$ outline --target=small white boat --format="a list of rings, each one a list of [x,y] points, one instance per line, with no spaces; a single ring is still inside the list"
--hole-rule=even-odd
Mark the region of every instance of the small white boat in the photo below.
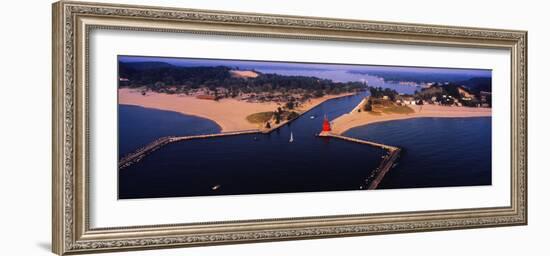
[[[222,186],[218,184],[218,185],[213,186],[212,189],[213,190],[215,191],[216,190],[220,188]]]
[[[289,142],[293,142],[294,141],[293,134],[291,131]]]
[[[316,117],[312,115],[311,117],[310,115],[310,119],[314,119]]]

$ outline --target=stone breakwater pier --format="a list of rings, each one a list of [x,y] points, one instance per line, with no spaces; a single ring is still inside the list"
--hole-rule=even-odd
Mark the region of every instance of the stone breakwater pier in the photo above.
[[[216,137],[233,136],[237,135],[246,134],[259,133],[259,130],[253,129],[255,130],[248,130],[235,132],[231,132],[212,134],[197,135],[183,136],[172,136],[162,137],[131,153],[123,157],[119,161],[118,166],[119,170],[123,169],[133,164],[138,162],[149,154],[168,144],[187,140],[212,138]]]
[[[384,156],[379,166],[375,169],[373,173],[370,177],[369,182],[367,185],[366,189],[371,190],[378,188],[379,184],[394,165],[398,158],[402,148],[383,144],[360,139],[334,134],[327,131],[323,131],[317,136],[322,137],[330,137],[344,140],[349,141],[354,143],[358,143],[381,148],[387,151],[388,155]]]
[[[397,160],[402,149],[398,147],[365,140],[344,136],[334,133],[332,129],[331,124],[325,115],[322,130],[318,135],[320,137],[330,137],[347,141],[366,145],[380,148],[387,151],[388,155],[383,156],[380,165],[372,172],[370,176],[365,179],[366,186],[361,186],[361,190],[365,188],[369,190],[377,189],[384,177],[396,163]],[[368,98],[364,98],[353,110],[349,112],[350,114],[359,110],[361,106],[365,104]]]
[[[256,129],[221,133],[200,135],[180,136],[170,136],[162,137],[148,144],[125,156],[120,159],[118,164],[119,170],[123,169],[133,164],[138,162],[149,154],[168,144],[181,141],[196,139],[204,139],[218,137],[257,133],[268,134],[288,124],[297,119],[295,118],[290,120],[286,120],[276,125],[269,129]],[[300,116],[306,113],[304,111]]]

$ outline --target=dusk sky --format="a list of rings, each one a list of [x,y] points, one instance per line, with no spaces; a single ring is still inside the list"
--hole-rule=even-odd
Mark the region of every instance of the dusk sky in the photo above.
[[[179,66],[220,66],[237,67],[240,69],[254,69],[258,70],[281,69],[292,69],[297,70],[301,69],[312,70],[335,70],[358,71],[382,71],[405,72],[440,74],[458,74],[474,76],[491,77],[491,70],[481,69],[436,68],[426,67],[381,66],[373,65],[356,65],[334,64],[300,63],[279,62],[267,61],[222,60],[214,59],[173,58],[165,57],[118,56],[118,60],[122,62],[163,62]]]

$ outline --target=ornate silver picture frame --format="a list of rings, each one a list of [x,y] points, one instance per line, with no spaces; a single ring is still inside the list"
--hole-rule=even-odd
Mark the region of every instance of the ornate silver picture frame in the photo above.
[[[53,4],[53,60],[52,64],[53,80],[53,131],[52,192],[53,200],[52,239],[53,251],[60,255],[81,253],[241,243],[411,232],[521,225],[527,225],[527,31],[521,31],[352,20],[199,10],[62,1]],[[362,214],[305,216],[301,217],[162,224],[158,225],[93,228],[90,224],[90,128],[89,57],[90,33],[95,30],[138,31],[158,32],[159,38],[165,33],[183,33],[289,39],[376,43],[406,45],[461,47],[484,49],[503,49],[511,52],[510,69],[510,121],[510,205],[478,208],[369,213]]]

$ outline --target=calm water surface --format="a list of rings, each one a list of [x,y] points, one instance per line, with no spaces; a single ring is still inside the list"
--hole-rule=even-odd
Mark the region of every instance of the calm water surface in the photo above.
[[[406,188],[487,185],[491,185],[491,117],[486,117],[474,118],[420,118],[377,123],[351,129],[345,135],[398,146],[404,149],[397,166],[386,175],[379,188]]]
[[[252,194],[325,191],[356,190],[365,185],[364,181],[378,165],[381,158],[386,152],[381,149],[335,139],[321,138],[314,136],[321,130],[324,114],[331,120],[350,111],[359,103],[366,94],[330,100],[318,106],[289,124],[268,135],[256,134],[221,137],[202,140],[191,140],[167,145],[149,155],[139,162],[119,172],[119,198],[141,198],[187,196]],[[182,120],[178,125],[182,132],[205,120]],[[295,142],[288,142],[292,131]],[[145,119],[150,115],[142,112]],[[135,129],[132,125],[127,128]]]
[[[159,110],[130,105],[124,105],[120,104],[118,109],[119,125],[119,158],[134,151],[138,148],[143,146],[160,137],[169,136],[177,136],[218,133],[221,129],[216,123],[210,120],[193,116],[185,115],[175,112]]]

